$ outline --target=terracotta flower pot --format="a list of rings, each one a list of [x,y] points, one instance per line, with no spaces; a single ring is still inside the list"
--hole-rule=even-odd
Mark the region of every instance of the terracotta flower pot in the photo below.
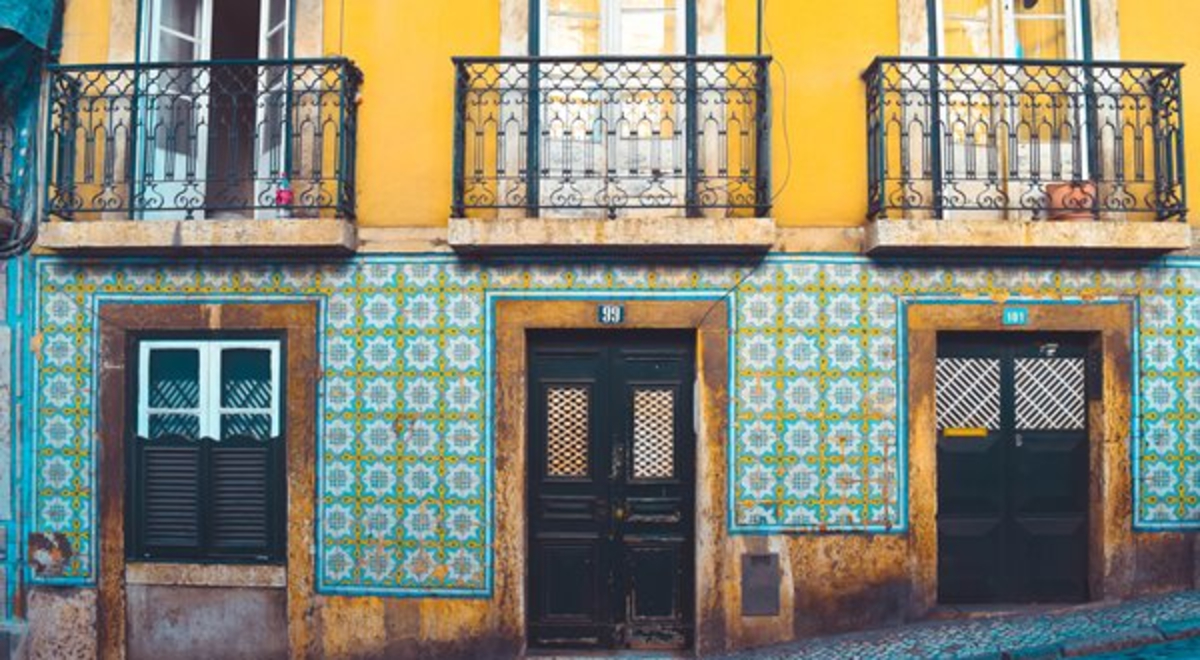
[[[1088,182],[1077,183],[1071,182],[1055,182],[1047,185],[1046,189],[1048,200],[1048,217],[1052,220],[1081,221],[1089,221],[1095,219],[1093,208],[1096,198],[1096,187],[1094,183]]]

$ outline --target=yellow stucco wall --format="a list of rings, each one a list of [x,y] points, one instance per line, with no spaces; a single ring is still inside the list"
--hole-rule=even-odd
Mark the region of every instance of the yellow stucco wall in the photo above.
[[[344,28],[339,14],[345,6],[343,53],[355,61],[364,72],[358,146],[358,171],[359,215],[361,225],[445,226],[450,213],[454,76],[451,56],[498,55],[500,39],[500,10],[498,0],[408,1],[386,0],[326,0],[326,52],[339,53],[338,32]]]
[[[1191,212],[1188,217],[1192,225],[1200,224],[1200,212],[1196,211],[1200,195],[1200,152],[1200,46],[1196,30],[1188,27],[1200,24],[1200,3],[1193,0],[1120,0],[1121,58],[1125,60],[1179,62],[1186,63],[1183,74],[1184,123],[1192,129],[1187,133],[1186,161],[1189,167],[1188,196]]]
[[[358,161],[359,219],[364,226],[445,226],[450,207],[453,70],[450,60],[455,55],[498,55],[500,48],[500,0],[401,2],[394,0],[324,0],[324,53],[352,57],[364,71]],[[773,215],[784,226],[854,226],[864,223],[866,197],[865,97],[860,75],[875,56],[899,54],[899,0],[855,0],[851,2],[802,2],[795,0],[768,0],[767,31],[777,64],[773,70],[774,110],[774,185],[779,194]],[[1185,72],[1185,104],[1189,125],[1200,124],[1200,41],[1184,26],[1200,22],[1200,3],[1175,0],[1120,0],[1121,53],[1124,59],[1194,62]],[[112,26],[130,20],[137,0],[70,0],[65,21],[65,62],[106,61]],[[754,52],[756,0],[726,0],[727,52],[737,54]],[[1200,164],[1200,131],[1190,134],[1189,161]],[[1200,199],[1200,176],[1192,176],[1190,199]]]

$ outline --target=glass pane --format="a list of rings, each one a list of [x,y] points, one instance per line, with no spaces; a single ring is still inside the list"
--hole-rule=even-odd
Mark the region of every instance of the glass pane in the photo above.
[[[682,50],[676,39],[678,14],[675,0],[624,0],[621,5],[620,30],[621,30],[620,45],[622,55],[669,55],[680,54]]]
[[[1018,19],[1016,23],[1017,41],[1017,57],[1029,59],[1061,59],[1070,57],[1067,44],[1067,24],[1066,17],[1058,18]]]
[[[547,416],[547,475],[553,477],[587,477],[589,469],[589,390],[583,387],[550,387],[547,392],[546,412]]]
[[[674,476],[675,394],[673,390],[657,389],[639,389],[634,391],[633,410],[633,476],[638,479],[669,478]]]
[[[1032,7],[1026,7],[1026,2],[1022,0],[1014,0],[1018,17],[1025,15],[1032,16],[1061,16],[1065,14],[1067,0],[1036,0]]]
[[[944,34],[943,51],[947,57],[988,57],[1001,55],[994,43],[997,27],[992,9],[992,0],[944,0],[943,9]]]
[[[163,26],[186,35],[197,37],[198,28],[202,0],[161,0],[162,15],[158,22]]]
[[[545,55],[571,56],[576,55],[596,55],[601,53],[600,30],[600,7],[599,0],[547,0],[547,17],[545,45]]]
[[[195,349],[151,349],[149,359],[149,385],[148,408],[194,409],[199,407],[199,352]]]
[[[187,439],[197,439],[200,434],[199,416],[195,414],[153,414],[149,416],[148,438],[152,440],[168,437],[181,437]]]
[[[161,33],[158,44],[159,46],[157,62],[190,62],[196,60],[196,44],[192,41],[169,34]],[[174,72],[165,72],[159,76],[164,79],[177,77]],[[182,88],[186,89],[189,85],[168,85],[172,88]]]
[[[287,10],[288,0],[269,0],[269,20],[268,24],[271,29],[287,19]]]
[[[224,349],[221,355],[221,407],[226,408],[271,408],[271,352],[264,349]]]
[[[267,41],[267,50],[266,57],[273,59],[281,59],[287,57],[287,41],[288,33],[286,29],[280,29],[270,35]]]
[[[267,414],[228,414],[222,415],[221,426],[221,440],[237,437],[250,437],[256,439],[265,440],[271,438],[271,416]]]

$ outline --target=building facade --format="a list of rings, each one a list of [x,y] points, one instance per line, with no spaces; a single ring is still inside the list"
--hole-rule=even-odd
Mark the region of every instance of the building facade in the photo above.
[[[676,649],[700,655],[924,618],[939,606],[1084,602],[1193,587],[1200,512],[1200,268],[1188,223],[1186,161],[1200,147],[1183,132],[1197,43],[1181,26],[1198,11],[1169,0],[874,0],[846,3],[709,0],[457,0],[437,3],[300,0],[75,0],[66,4],[62,59],[44,75],[38,245],[7,269],[12,393],[5,565],[20,653],[33,657],[517,657],[534,650]]]

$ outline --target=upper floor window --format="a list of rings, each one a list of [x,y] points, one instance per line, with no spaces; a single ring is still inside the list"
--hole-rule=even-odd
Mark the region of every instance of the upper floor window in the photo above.
[[[135,436],[129,443],[130,510],[126,525],[130,532],[129,557],[136,559],[271,561],[281,560],[285,501],[281,393],[283,379],[278,340],[148,340],[139,343]]]
[[[950,57],[1013,58],[1022,59],[1080,59],[1084,57],[1080,0],[941,0],[940,5],[940,29],[939,55]]]
[[[291,0],[143,0],[145,15],[143,30],[143,59],[150,62],[181,63],[213,59],[283,59],[289,56],[290,36]]]
[[[686,50],[686,0],[542,0],[542,55],[554,56],[643,55],[655,56],[684,54]]]

